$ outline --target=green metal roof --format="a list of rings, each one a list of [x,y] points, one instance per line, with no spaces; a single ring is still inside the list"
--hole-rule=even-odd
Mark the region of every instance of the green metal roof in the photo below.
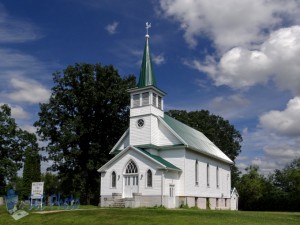
[[[171,117],[166,114],[164,114],[164,118],[162,118],[165,123],[187,144],[187,147],[211,156],[230,163],[233,163],[231,159],[227,156],[212,142],[202,133],[199,131],[194,129],[175,119]]]
[[[164,159],[159,156],[155,155],[152,154],[145,150],[135,147],[137,149],[150,157],[156,161],[162,164],[168,168],[171,169],[181,171],[181,169],[180,169]]]
[[[139,81],[137,86],[140,88],[148,86],[156,86],[156,81],[152,65],[151,54],[150,56],[149,39],[149,35],[146,35],[146,39],[143,56],[143,59],[140,71]]]

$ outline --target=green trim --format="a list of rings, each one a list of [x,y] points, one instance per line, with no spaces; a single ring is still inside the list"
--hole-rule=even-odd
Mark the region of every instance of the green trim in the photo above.
[[[171,163],[160,157],[161,156],[154,155],[145,150],[135,147],[137,149],[143,153],[147,155],[161,164],[162,164],[168,168],[169,169],[180,171],[182,170],[180,169],[179,168],[175,166]]]

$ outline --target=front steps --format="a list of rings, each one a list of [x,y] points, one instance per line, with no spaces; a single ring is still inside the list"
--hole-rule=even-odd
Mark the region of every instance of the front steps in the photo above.
[[[111,207],[116,208],[125,208],[125,199],[114,199],[114,201],[112,205],[111,206]]]

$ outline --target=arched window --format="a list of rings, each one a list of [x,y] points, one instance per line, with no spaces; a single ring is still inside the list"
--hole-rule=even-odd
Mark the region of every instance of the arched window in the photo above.
[[[128,174],[133,174],[138,173],[138,170],[136,165],[131,159],[126,168],[126,169],[125,173]]]
[[[199,168],[198,160],[196,160],[195,165],[195,185],[196,185],[200,184],[198,182],[198,166]]]
[[[147,187],[152,187],[152,171],[149,169],[147,172]]]
[[[114,188],[116,187],[116,174],[114,170],[111,175],[111,187]]]

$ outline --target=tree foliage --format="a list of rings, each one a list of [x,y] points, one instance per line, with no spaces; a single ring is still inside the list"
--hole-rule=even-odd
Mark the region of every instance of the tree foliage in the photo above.
[[[44,183],[44,194],[47,196],[49,196],[53,194],[57,194],[61,191],[58,190],[61,188],[60,183],[58,177],[58,175],[50,173],[51,172],[47,172],[41,175],[41,181],[45,182]]]
[[[48,142],[46,149],[49,155],[49,159],[55,161],[50,170],[57,171],[63,186],[66,192],[74,191],[78,191],[82,194],[81,198],[83,203],[90,203],[91,198],[98,199],[99,185],[96,181],[99,176],[96,171],[111,157],[107,154],[128,126],[129,108],[129,96],[126,90],[135,86],[135,76],[129,76],[121,78],[117,71],[111,66],[106,66],[86,64],[75,64],[77,65],[67,67],[62,73],[58,72],[53,74],[54,87],[49,102],[40,105],[39,120],[34,124],[38,129],[38,133],[43,140]]]
[[[27,138],[29,142],[28,146],[25,151],[25,157],[23,171],[23,182],[22,197],[26,199],[30,195],[31,191],[32,182],[40,182],[41,180],[41,157],[39,154],[39,148],[37,142],[36,136],[33,134],[27,134]]]
[[[0,185],[6,185],[6,183],[12,181],[17,175],[17,171],[22,168],[22,164],[25,149],[32,143],[28,139],[29,132],[19,129],[15,121],[11,116],[11,108],[7,105],[2,105],[0,108]]]
[[[235,129],[233,125],[230,124],[228,120],[224,120],[222,117],[211,114],[206,110],[196,111],[192,111],[188,112],[183,110],[171,110],[166,113],[172,117],[188,125],[201,132],[208,138],[226,154],[230,159],[234,161],[241,151],[241,147],[240,143],[242,142],[242,137],[239,131]]]
[[[237,185],[237,189],[239,193],[240,197],[239,202],[239,207],[244,210],[252,210],[293,211],[300,211],[300,158],[298,158],[291,162],[291,163],[281,170],[277,169],[271,174],[267,178],[259,173],[259,168],[256,166],[251,166],[246,169],[246,173],[242,175],[240,180]]]

